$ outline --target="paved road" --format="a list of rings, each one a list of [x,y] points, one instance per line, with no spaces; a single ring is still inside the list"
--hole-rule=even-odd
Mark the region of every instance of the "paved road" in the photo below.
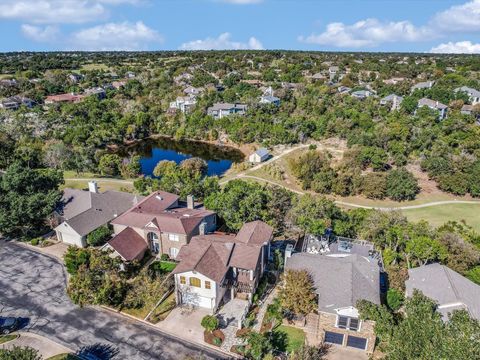
[[[224,357],[218,353],[199,348],[158,332],[148,326],[112,313],[93,308],[80,308],[71,302],[65,292],[66,280],[62,265],[51,258],[15,244],[0,240],[0,316],[15,316],[29,319],[30,323],[24,330],[44,336],[76,351],[82,347],[97,344],[109,344],[115,346],[120,353],[114,359],[183,359],[188,358],[216,359]]]

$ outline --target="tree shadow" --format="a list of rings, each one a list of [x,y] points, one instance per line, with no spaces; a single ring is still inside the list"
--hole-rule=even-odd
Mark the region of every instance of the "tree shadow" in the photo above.
[[[90,360],[109,360],[115,358],[119,352],[117,348],[112,345],[106,344],[97,343],[97,344],[82,347],[75,355],[81,359]]]
[[[275,349],[281,352],[285,352],[287,350],[288,342],[288,338],[287,334],[281,331],[272,331],[270,337],[271,335],[271,343],[274,349]]]

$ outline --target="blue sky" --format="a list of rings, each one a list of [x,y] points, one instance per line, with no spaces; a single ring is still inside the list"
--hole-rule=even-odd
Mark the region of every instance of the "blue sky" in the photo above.
[[[0,0],[0,32],[3,36],[0,45],[0,51],[45,50],[151,50],[200,49],[282,49],[348,51],[399,51],[480,53],[480,0],[455,1],[451,0]]]

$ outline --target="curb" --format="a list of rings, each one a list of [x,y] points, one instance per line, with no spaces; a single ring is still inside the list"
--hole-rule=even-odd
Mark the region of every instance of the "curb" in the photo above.
[[[216,352],[220,354],[228,356],[228,359],[242,359],[238,355],[233,353],[227,352],[221,349],[205,343],[199,343],[190,341],[177,336],[177,335],[165,331],[146,321],[128,314],[122,312],[104,305],[94,306],[101,309],[106,311],[111,312],[124,317],[141,323],[149,327],[159,333],[170,337],[176,340],[184,343],[188,343],[195,346],[205,350]]]

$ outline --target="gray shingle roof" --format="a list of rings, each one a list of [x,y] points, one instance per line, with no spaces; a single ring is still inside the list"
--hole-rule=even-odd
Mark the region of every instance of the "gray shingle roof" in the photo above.
[[[65,222],[73,228],[79,235],[84,236],[99,227],[106,224],[116,217],[132,207],[139,198],[132,194],[122,192],[108,191],[101,193],[72,189],[65,189],[62,201],[65,203],[60,211]]]
[[[263,157],[269,155],[269,153],[267,149],[265,148],[261,148],[259,149],[255,152],[255,153],[261,157]]]
[[[480,97],[480,91],[476,90],[476,89],[465,86],[455,89],[455,92],[464,92],[468,94],[470,96],[476,97]]]
[[[471,317],[480,320],[480,287],[471,281],[445,266],[436,263],[408,270],[409,278],[406,282],[406,288],[407,296],[411,296],[414,289],[418,289],[426,296],[438,302],[439,306],[439,312],[446,318],[447,314],[456,309],[465,309],[469,312]]]
[[[423,98],[418,101],[418,107],[426,106],[432,108],[439,109],[437,110],[447,109],[448,107],[447,105],[440,103],[440,102],[425,98]]]
[[[304,253],[295,253],[286,261],[286,269],[306,270],[312,275],[318,296],[318,305],[320,311],[335,313],[335,309],[343,308],[351,306],[355,307],[358,300],[364,299],[380,305],[380,270],[377,262],[358,255],[352,255],[344,257],[334,257],[322,255],[316,255]]]

